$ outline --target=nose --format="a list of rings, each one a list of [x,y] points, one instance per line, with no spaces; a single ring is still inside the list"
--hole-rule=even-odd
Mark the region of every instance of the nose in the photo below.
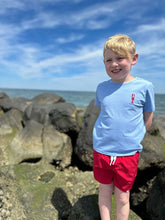
[[[113,61],[112,64],[112,66],[118,66],[118,62],[117,61]]]

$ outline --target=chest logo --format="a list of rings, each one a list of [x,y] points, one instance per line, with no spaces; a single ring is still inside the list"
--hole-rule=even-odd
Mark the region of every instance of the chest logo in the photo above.
[[[131,104],[133,104],[135,99],[135,94],[132,94],[131,100]]]

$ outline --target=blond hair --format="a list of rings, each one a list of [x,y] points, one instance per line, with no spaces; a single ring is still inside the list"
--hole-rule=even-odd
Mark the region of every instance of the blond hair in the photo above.
[[[104,46],[103,55],[105,55],[105,51],[108,49],[111,49],[112,51],[120,56],[126,57],[127,58],[131,58],[135,55],[136,51],[136,46],[134,42],[131,38],[126,35],[118,34],[119,35],[115,35],[109,38],[106,42]]]

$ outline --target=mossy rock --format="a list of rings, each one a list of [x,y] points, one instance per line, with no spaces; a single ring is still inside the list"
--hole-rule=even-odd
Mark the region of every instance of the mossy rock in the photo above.
[[[53,220],[68,219],[77,220],[76,218],[70,218],[74,216],[79,216],[79,220],[93,220],[100,219],[99,215],[98,200],[98,183],[94,180],[92,171],[84,172],[77,170],[79,169],[73,168],[67,169],[63,171],[55,170],[53,166],[44,164],[46,163],[41,161],[36,164],[22,164],[10,166],[6,166],[0,167],[0,174],[5,175],[7,179],[10,179],[10,182],[13,182],[15,186],[14,193],[15,196],[24,208],[25,212],[24,213],[27,219],[36,220]],[[113,196],[112,209],[112,220],[115,219],[115,201]],[[129,219],[135,219],[140,220],[131,210]]]

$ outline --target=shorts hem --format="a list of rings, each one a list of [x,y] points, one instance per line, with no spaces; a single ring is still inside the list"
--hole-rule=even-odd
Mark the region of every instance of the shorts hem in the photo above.
[[[129,186],[129,189],[124,189],[121,187],[113,183],[113,181],[111,182],[103,181],[94,177],[94,178],[98,183],[108,185],[113,184],[114,186],[115,187],[122,191],[123,192],[130,192],[132,188],[133,187],[130,188]]]
[[[114,183],[111,181],[112,182],[106,181],[104,181],[103,179],[103,181],[99,179],[94,176],[94,179],[98,182],[102,184],[104,184],[108,185]]]
[[[114,186],[123,192],[130,192],[131,188],[127,189],[122,189],[121,187],[114,184]]]

